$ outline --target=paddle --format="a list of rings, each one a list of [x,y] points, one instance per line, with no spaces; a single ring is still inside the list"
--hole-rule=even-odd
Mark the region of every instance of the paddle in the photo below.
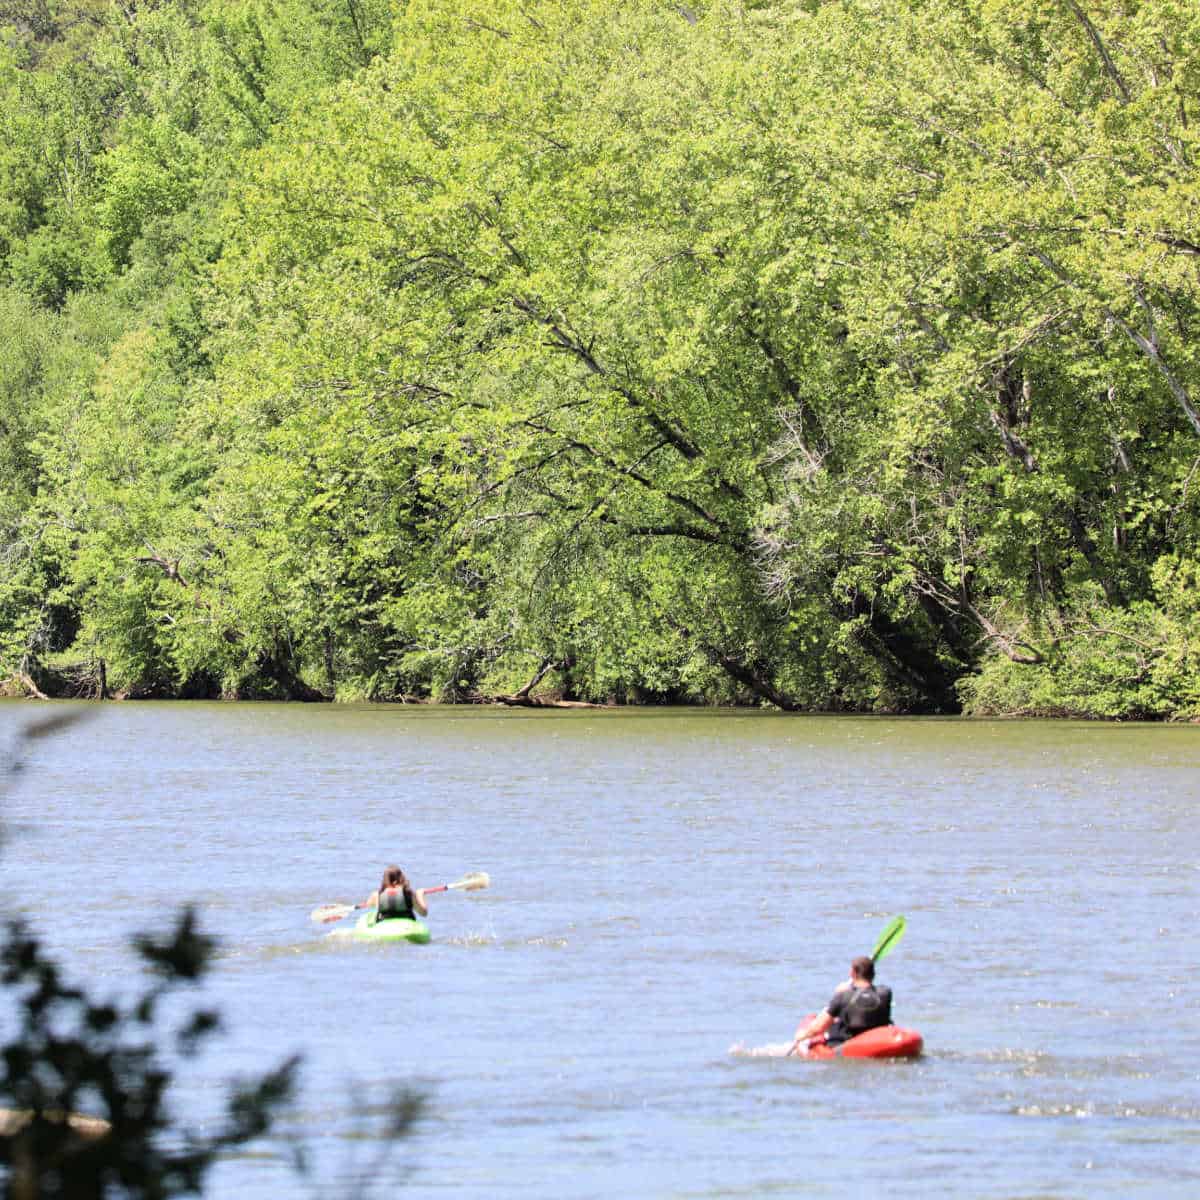
[[[485,872],[472,872],[459,881],[420,889],[424,894],[428,894],[452,890],[465,890],[469,891],[485,889],[490,885],[490,877]]]
[[[906,926],[906,920],[904,916],[896,916],[887,924],[870,956],[876,964],[896,946],[903,936]]]
[[[899,915],[890,920],[882,932],[870,956],[873,962],[877,963],[895,948],[903,936],[906,926],[906,917]],[[790,1056],[797,1051],[801,1039],[795,1039],[786,1056]],[[839,991],[847,984],[839,985]]]
[[[472,872],[455,882],[419,889],[425,894],[454,890],[464,890],[471,891],[487,888],[491,882],[489,876],[483,872]],[[368,906],[361,904],[353,905],[332,903],[319,906],[310,912],[310,919],[317,923],[330,923],[342,920],[347,916]]]

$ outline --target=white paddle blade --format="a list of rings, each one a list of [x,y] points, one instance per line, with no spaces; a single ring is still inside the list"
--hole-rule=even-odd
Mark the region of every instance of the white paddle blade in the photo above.
[[[331,923],[342,919],[354,910],[353,905],[343,904],[325,904],[314,909],[309,916],[314,923]]]
[[[479,890],[489,887],[490,879],[486,873],[480,872],[475,872],[466,876],[461,880],[447,885],[448,890]]]

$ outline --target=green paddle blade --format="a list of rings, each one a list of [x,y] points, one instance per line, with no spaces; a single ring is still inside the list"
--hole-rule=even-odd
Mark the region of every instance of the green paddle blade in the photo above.
[[[888,923],[880,937],[871,955],[873,961],[878,962],[896,946],[902,937],[906,927],[906,920],[904,916],[897,916]]]

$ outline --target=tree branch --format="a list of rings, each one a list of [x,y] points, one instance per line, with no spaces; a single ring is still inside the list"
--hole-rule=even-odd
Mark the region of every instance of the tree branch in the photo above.
[[[1101,39],[1097,30],[1075,0],[1068,0],[1069,6],[1086,31],[1103,64],[1105,72],[1116,85],[1124,103],[1128,104],[1131,100],[1131,95],[1122,77],[1116,67]]]
[[[1171,369],[1160,353],[1153,318],[1153,311],[1146,298],[1140,283],[1131,283],[1135,297],[1150,321],[1149,338],[1134,328],[1111,308],[1102,304],[1102,311],[1143,353],[1159,371],[1195,433],[1200,436],[1200,416],[1193,404],[1187,388]],[[1044,252],[1030,248],[1029,253],[1059,278],[1077,290],[1083,290],[1082,286],[1069,276],[1067,272]]]

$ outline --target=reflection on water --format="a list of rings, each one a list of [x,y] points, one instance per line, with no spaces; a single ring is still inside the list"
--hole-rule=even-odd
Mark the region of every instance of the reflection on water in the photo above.
[[[0,858],[5,898],[101,990],[122,988],[128,934],[160,923],[178,902],[195,900],[224,945],[210,990],[232,1032],[220,1052],[187,1075],[183,1098],[193,1121],[216,1119],[223,1080],[304,1050],[307,1082],[288,1132],[307,1137],[326,1178],[346,1161],[342,1150],[378,1137],[362,1113],[394,1084],[414,1080],[431,1089],[431,1108],[412,1147],[414,1195],[579,1197],[900,1196],[1193,1197],[1199,1185],[1200,1006],[1194,988],[1199,728],[839,718],[664,710],[556,713],[420,708],[122,704],[42,747],[5,816],[22,830]],[[906,939],[879,969],[895,992],[895,1019],[925,1035],[926,1056],[913,1063],[816,1063],[728,1050],[782,1044],[898,911],[908,915]],[[394,860],[420,885],[486,869],[490,890],[430,896],[430,946],[360,944],[307,921],[315,905],[361,899]],[[224,1164],[214,1195],[261,1200],[294,1190],[282,1141]],[[88,875],[93,917],[65,919],[48,897],[76,870]],[[0,737],[35,711],[30,705],[0,704]]]

